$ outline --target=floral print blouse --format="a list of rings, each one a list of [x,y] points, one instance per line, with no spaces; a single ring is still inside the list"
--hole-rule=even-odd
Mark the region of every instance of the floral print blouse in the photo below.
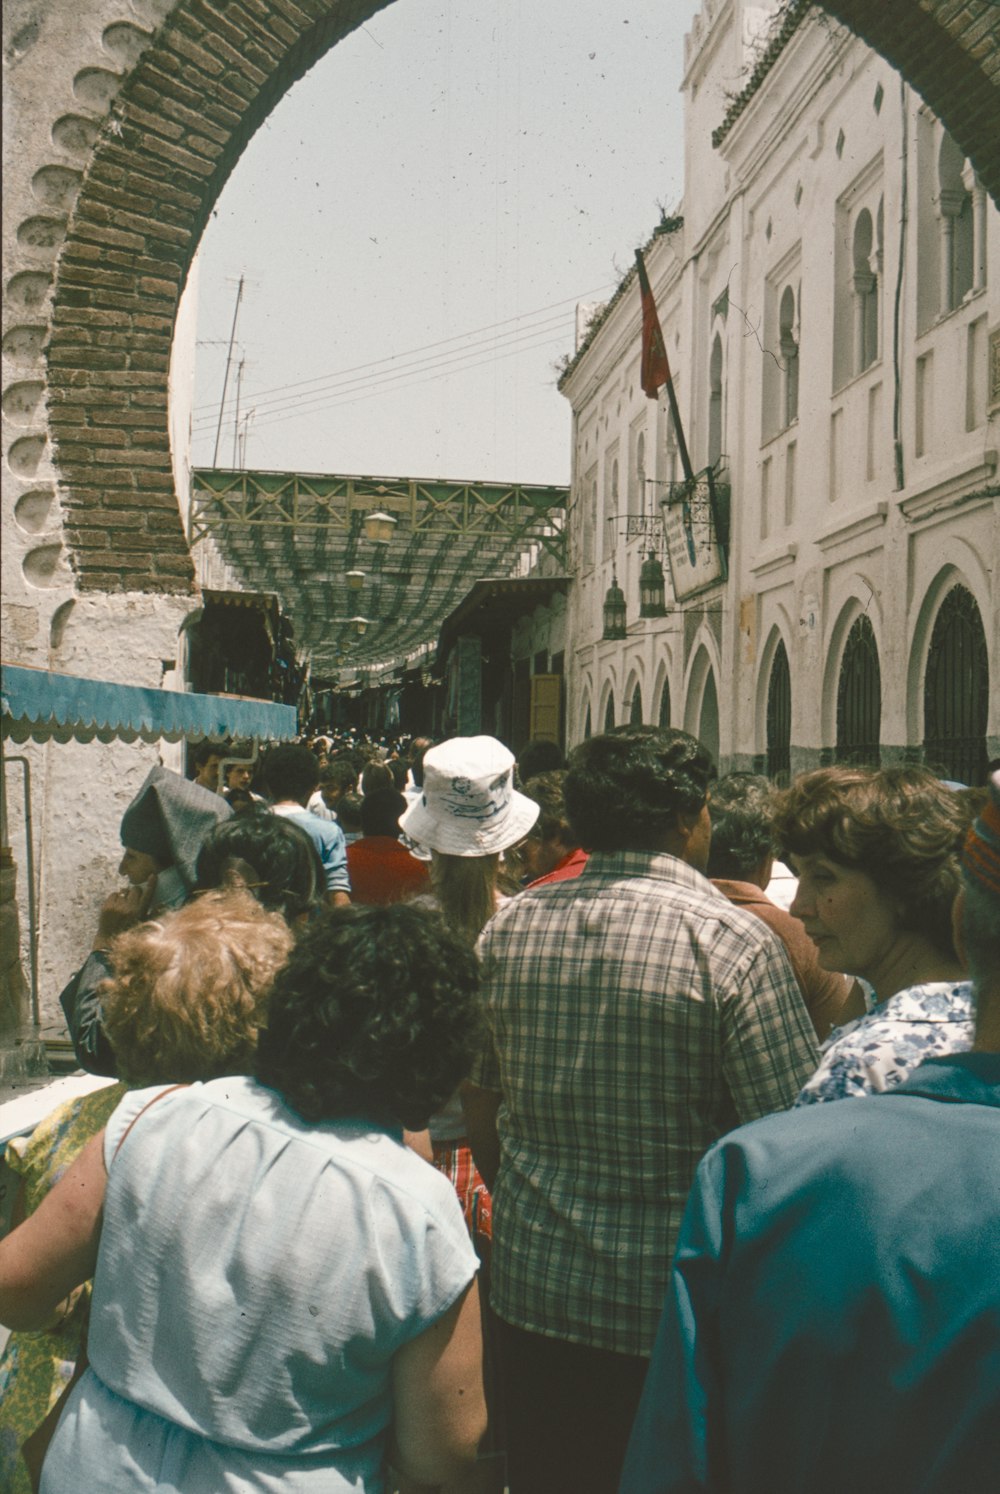
[[[800,1093],[796,1106],[879,1093],[901,1084],[924,1059],[970,1049],[973,1038],[973,1010],[971,982],[925,982],[899,992],[854,1021],[834,1029],[824,1045],[820,1065]]]

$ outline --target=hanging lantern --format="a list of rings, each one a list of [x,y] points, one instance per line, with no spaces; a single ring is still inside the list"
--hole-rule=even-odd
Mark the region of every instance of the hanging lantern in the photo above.
[[[352,569],[345,574],[349,589],[356,592],[362,588],[365,577],[365,572],[358,569]]]
[[[350,624],[354,630],[358,637],[362,637],[366,632],[369,625],[369,620],[362,616],[356,616],[350,619]]]
[[[626,605],[624,593],[617,582],[617,577],[613,574],[611,586],[607,590],[603,606],[603,640],[620,640],[626,638]]]
[[[665,598],[665,580],[663,568],[652,549],[640,570],[640,617],[645,618],[662,617],[666,615]]]
[[[392,539],[396,527],[397,521],[395,517],[383,511],[376,511],[367,515],[363,521],[366,538],[371,542],[377,544],[388,544]]]

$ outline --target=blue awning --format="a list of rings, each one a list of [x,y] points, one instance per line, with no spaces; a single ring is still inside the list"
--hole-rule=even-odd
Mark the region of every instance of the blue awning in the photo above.
[[[0,700],[3,735],[19,743],[30,739],[36,741],[147,741],[236,737],[286,741],[297,734],[297,713],[294,706],[244,698],[146,688],[4,664],[0,668]]]

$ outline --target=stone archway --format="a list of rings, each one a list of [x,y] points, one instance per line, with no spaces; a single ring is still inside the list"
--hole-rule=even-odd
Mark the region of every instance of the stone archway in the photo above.
[[[4,10],[5,81],[14,125],[6,145],[5,292],[3,435],[21,583],[34,595],[47,588],[62,593],[189,593],[194,572],[175,493],[167,420],[169,362],[174,323],[187,272],[213,205],[250,138],[288,88],[339,40],[388,2],[380,0],[202,0],[85,0],[47,9],[16,0]]]

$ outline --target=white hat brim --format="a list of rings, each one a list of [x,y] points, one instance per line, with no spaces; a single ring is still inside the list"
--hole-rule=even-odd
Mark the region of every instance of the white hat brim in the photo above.
[[[510,802],[504,813],[488,823],[475,825],[471,822],[462,822],[449,815],[437,814],[425,804],[423,797],[416,800],[399,819],[400,827],[410,839],[440,853],[463,857],[472,857],[496,854],[512,847],[525,837],[538,818],[540,805],[513,789]]]

